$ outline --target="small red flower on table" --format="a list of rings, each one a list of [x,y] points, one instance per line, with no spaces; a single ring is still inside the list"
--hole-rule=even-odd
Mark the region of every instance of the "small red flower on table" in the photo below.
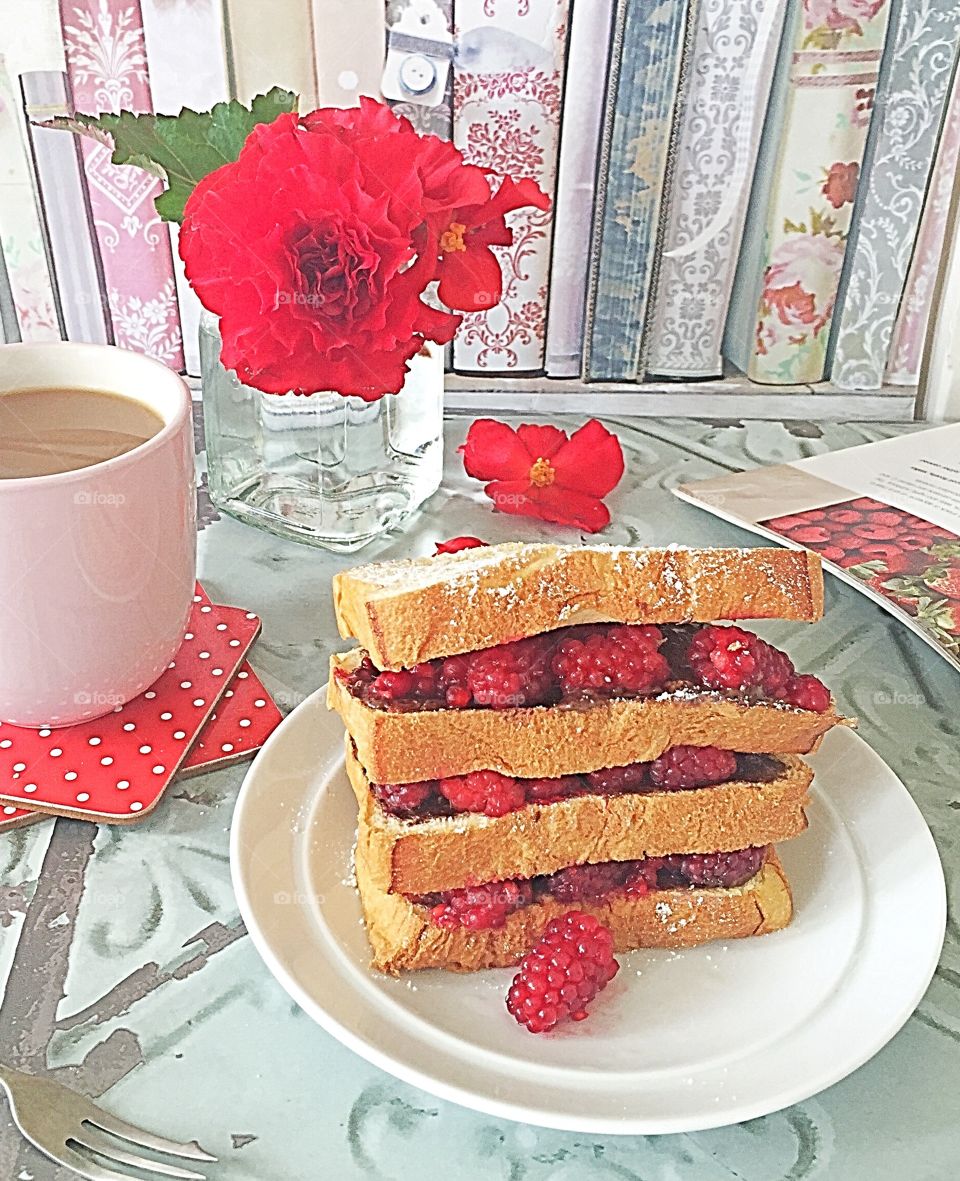
[[[624,457],[618,438],[593,418],[570,436],[554,426],[524,424],[515,429],[493,419],[477,419],[471,426],[461,450],[467,475],[488,482],[484,490],[501,512],[533,516],[550,522],[572,526],[593,533],[609,524],[611,514],[602,500],[618,483],[624,472]]]

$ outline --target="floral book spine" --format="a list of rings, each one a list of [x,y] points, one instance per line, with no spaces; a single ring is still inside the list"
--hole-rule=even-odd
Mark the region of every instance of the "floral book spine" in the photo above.
[[[113,325],[107,305],[102,266],[78,139],[38,124],[51,119],[72,114],[66,76],[58,71],[27,71],[20,76],[34,181],[45,239],[45,251],[49,260],[62,319],[63,334],[69,342],[114,343]]]
[[[948,237],[949,212],[960,152],[960,69],[955,74],[946,119],[922,216],[918,238],[911,262],[893,333],[885,379],[890,384],[914,386],[919,382],[922,356],[931,313],[944,244]]]
[[[854,11],[848,0],[807,0],[795,6],[778,64],[775,98],[765,126],[725,342],[725,355],[758,383],[797,384],[817,382],[824,378],[826,349],[872,113],[874,95],[890,10],[889,0],[867,0]]]
[[[897,6],[877,94],[878,117],[869,142],[860,197],[851,233],[851,246],[844,270],[830,345],[830,377],[834,385],[847,390],[880,390],[893,330],[915,243],[956,64],[960,34],[960,4],[953,0],[910,0]]]
[[[493,183],[508,174],[533,178],[548,195],[554,197],[567,30],[568,1],[560,0],[457,0],[455,13],[454,140],[469,162],[491,169]],[[503,299],[492,310],[465,315],[454,344],[454,369],[471,373],[542,372],[545,360],[546,304],[551,254],[552,212],[530,208],[517,211],[508,218],[515,239],[512,246],[498,249],[503,271]]]
[[[44,247],[40,216],[32,182],[26,131],[21,122],[22,108],[2,56],[0,56],[0,243],[5,259],[7,276],[17,330],[16,339],[27,341],[60,340],[60,333],[52,277]]]
[[[750,192],[750,187],[786,10],[786,0],[702,0],[688,78],[687,100],[680,132],[656,290],[651,300],[647,370],[652,375],[690,379],[720,377],[722,370],[721,351],[723,331]]]
[[[162,190],[161,181],[140,170],[110,164],[111,148],[86,137],[81,146],[116,344],[147,354],[182,372],[184,365],[181,332],[173,273],[170,239],[154,208],[154,199]],[[152,108],[140,6],[127,0],[61,0],[61,15],[68,76],[75,111],[93,114],[121,111],[149,112]]]
[[[185,107],[204,112],[229,97],[226,64],[222,50],[224,34],[222,12],[220,5],[202,5],[190,0],[140,0],[146,50],[154,110],[159,114],[176,115]],[[170,222],[167,227],[170,234],[175,283],[182,333],[186,373],[192,376],[200,376],[199,329],[202,306],[186,279],[178,249],[178,226]]]
[[[682,63],[691,46],[696,4],[692,12],[685,1],[666,5],[658,0],[618,0],[599,167],[584,334],[583,379],[589,381],[639,381],[644,376],[643,331],[649,295],[654,279],[656,248],[662,231],[663,193],[668,187]]]
[[[561,139],[555,208],[555,225],[550,277],[546,346],[546,372],[551,377],[579,377],[582,362],[583,326],[597,162],[605,92],[601,80],[605,78],[610,57],[614,0],[594,0],[589,4],[575,4],[571,19],[570,44],[563,102]]]

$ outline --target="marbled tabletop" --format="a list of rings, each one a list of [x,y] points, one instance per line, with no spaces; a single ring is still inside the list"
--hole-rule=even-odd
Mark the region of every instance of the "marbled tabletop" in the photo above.
[[[232,809],[246,767],[240,765],[176,785],[144,824],[129,828],[101,827],[60,819],[0,836],[0,1062],[55,1075],[131,1120],[181,1139],[197,1138],[221,1159],[208,1173],[216,1181],[348,1181],[353,1178],[531,1181],[934,1181],[957,1177],[960,1159],[960,931],[951,916],[940,967],[917,1012],[887,1047],[859,1071],[815,1098],[774,1115],[718,1131],[662,1137],[569,1135],[476,1114],[407,1086],[357,1057],[303,1015],[273,980],[244,933],[230,885],[227,845]],[[873,603],[834,579],[828,579],[826,621],[818,627],[771,623],[763,634],[787,644],[799,665],[823,673],[846,712],[860,716],[862,735],[899,773],[920,805],[940,848],[952,897],[960,884],[955,848],[960,820],[960,681],[947,664]],[[671,485],[762,463],[780,462],[895,434],[911,427],[794,423],[607,420],[625,446],[628,474],[609,499],[614,522],[600,539],[618,543],[749,544],[751,536],[671,497]],[[329,596],[330,576],[351,561],[286,542],[216,514],[201,482],[199,573],[213,599],[254,609],[264,621],[252,662],[286,713],[326,679],[327,657],[338,641]],[[362,558],[432,552],[434,540],[469,533],[494,541],[514,538],[578,540],[570,531],[492,512],[476,483],[465,478],[457,453],[469,419],[449,418],[445,484],[404,533],[368,547]],[[20,1141],[0,1102],[0,1181],[65,1181],[67,1175]]]

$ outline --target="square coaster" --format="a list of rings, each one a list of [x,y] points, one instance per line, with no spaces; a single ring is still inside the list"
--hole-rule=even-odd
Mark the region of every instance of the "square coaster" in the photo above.
[[[0,723],[0,824],[27,823],[15,812],[24,808],[106,823],[133,823],[150,813],[179,770],[201,730],[211,718],[260,630],[260,619],[243,609],[213,605],[198,593],[191,611],[183,644],[168,668],[145,693],[104,717],[70,727],[31,729]]]
[[[248,661],[244,662],[218,704],[216,710],[196,740],[182,766],[178,778],[183,779],[249,759],[256,753],[283,719],[281,712]]]

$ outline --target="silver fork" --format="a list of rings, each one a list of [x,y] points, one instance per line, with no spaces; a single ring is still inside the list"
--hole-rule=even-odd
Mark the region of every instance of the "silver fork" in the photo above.
[[[180,1143],[157,1136],[106,1113],[85,1097],[47,1078],[25,1074],[0,1063],[0,1084],[6,1091],[15,1123],[25,1137],[44,1154],[90,1181],[131,1181],[130,1175],[105,1168],[76,1149],[82,1148],[109,1161],[182,1181],[206,1181],[203,1174],[152,1160],[127,1150],[112,1138],[152,1151],[195,1162],[214,1162],[218,1159],[204,1151],[196,1142]]]

